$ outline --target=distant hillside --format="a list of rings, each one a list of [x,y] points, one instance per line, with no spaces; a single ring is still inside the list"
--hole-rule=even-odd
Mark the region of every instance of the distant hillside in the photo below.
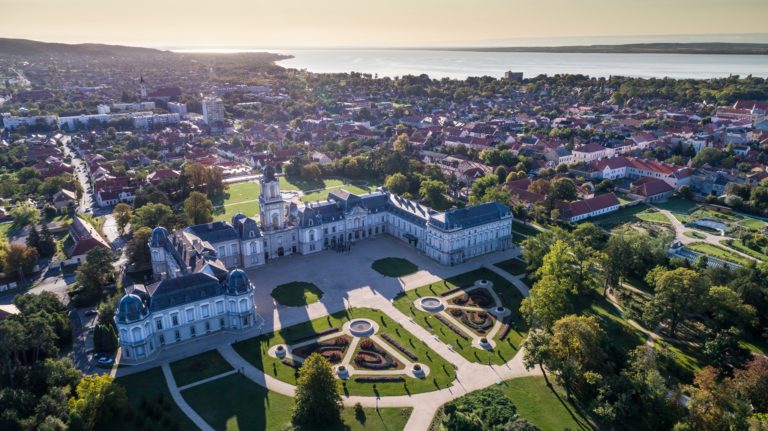
[[[641,53],[672,54],[714,54],[737,55],[768,55],[768,44],[756,43],[649,43],[643,44],[601,45],[579,46],[537,47],[500,47],[434,48],[434,50],[451,51],[494,52],[530,52],[553,53],[632,53],[637,54]]]
[[[41,42],[23,39],[14,39],[0,38],[0,55],[32,56],[49,55],[68,55],[81,56],[85,55],[94,56],[137,55],[159,55],[170,54],[170,51],[164,51],[150,48],[132,47],[116,45],[94,44],[90,43],[82,44],[69,44]]]

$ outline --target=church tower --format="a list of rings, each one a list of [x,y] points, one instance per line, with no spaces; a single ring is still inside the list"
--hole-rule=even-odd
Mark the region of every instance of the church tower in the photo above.
[[[261,190],[259,198],[260,214],[261,225],[264,230],[279,230],[285,228],[285,210],[283,201],[280,192],[279,182],[275,175],[274,168],[269,164],[264,170],[260,183],[261,185]]]
[[[140,97],[142,101],[146,99],[147,95],[147,92],[145,82],[143,78],[143,75],[141,75],[140,78]]]

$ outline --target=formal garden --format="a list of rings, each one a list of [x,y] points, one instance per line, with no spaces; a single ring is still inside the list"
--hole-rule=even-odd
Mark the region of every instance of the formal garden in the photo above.
[[[290,384],[295,384],[299,369],[306,358],[313,353],[319,353],[333,364],[335,375],[341,382],[344,395],[386,396],[422,393],[442,389],[449,386],[455,378],[454,367],[415,336],[380,311],[366,308],[353,308],[348,310],[286,328],[234,344],[235,350],[246,360],[269,375]]]
[[[519,312],[522,295],[510,282],[487,268],[482,268],[464,274],[404,292],[395,300],[394,305],[403,313],[412,317],[415,322],[438,337],[442,341],[450,346],[469,361],[481,363],[500,364],[507,362],[516,354],[527,330],[527,326]]]

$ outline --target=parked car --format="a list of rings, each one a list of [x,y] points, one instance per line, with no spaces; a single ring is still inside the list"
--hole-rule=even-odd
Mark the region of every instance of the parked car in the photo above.
[[[108,356],[103,356],[97,359],[97,363],[100,365],[112,365],[113,361],[114,362],[113,358],[112,358]]]

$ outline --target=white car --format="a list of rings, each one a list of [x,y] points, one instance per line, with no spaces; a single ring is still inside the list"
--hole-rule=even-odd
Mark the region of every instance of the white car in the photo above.
[[[114,359],[108,356],[103,356],[98,359],[97,362],[100,365],[112,365]]]

